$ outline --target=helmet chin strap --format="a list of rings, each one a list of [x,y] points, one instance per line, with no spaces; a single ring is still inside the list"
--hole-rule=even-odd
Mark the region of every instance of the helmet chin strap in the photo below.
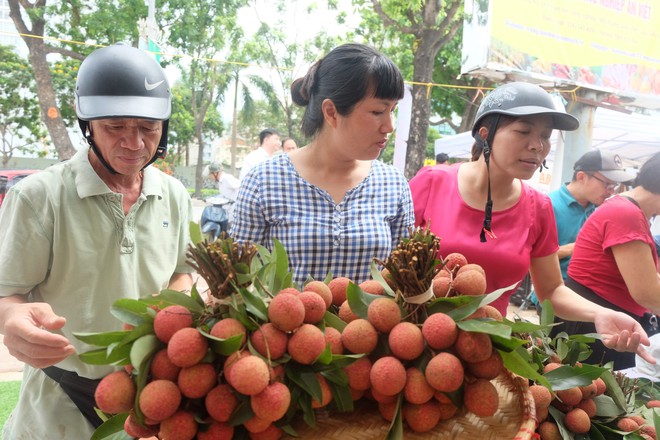
[[[492,239],[496,239],[497,238],[495,234],[492,230],[492,209],[493,203],[491,195],[490,166],[490,161],[491,147],[500,118],[499,113],[489,130],[487,138],[483,140],[479,137],[482,143],[482,148],[484,156],[487,172],[488,187],[487,198],[485,209],[485,216],[482,229],[480,233],[480,242],[487,242],[487,236]]]

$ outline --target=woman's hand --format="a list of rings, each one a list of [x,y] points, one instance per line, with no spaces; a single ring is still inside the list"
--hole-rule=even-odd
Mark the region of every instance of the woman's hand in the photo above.
[[[602,313],[598,313],[594,320],[596,331],[603,337],[602,342],[607,347],[622,352],[636,352],[642,359],[654,365],[657,361],[645,350],[643,346],[650,346],[649,338],[644,330],[638,322],[626,314],[621,312],[606,309]]]

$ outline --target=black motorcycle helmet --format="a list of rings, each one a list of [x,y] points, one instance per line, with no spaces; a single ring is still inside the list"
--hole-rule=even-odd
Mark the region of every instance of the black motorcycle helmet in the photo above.
[[[95,144],[90,129],[89,121],[96,119],[113,118],[139,118],[163,121],[162,135],[155,154],[146,167],[159,158],[164,158],[167,152],[168,125],[171,114],[171,91],[164,71],[154,58],[142,50],[122,44],[118,44],[95,50],[80,64],[75,90],[75,108],[81,130],[91,147],[103,165],[112,173],[117,173],[104,159]]]
[[[486,95],[480,104],[472,130],[472,135],[475,141],[476,158],[483,152],[488,174],[489,168],[490,148],[497,130],[501,115],[516,117],[535,115],[550,115],[552,119],[552,128],[569,131],[576,130],[579,126],[579,121],[563,109],[558,109],[550,95],[538,85],[521,82],[511,82],[498,87]],[[492,202],[489,176],[488,181],[488,191],[484,222],[480,237],[482,242],[486,242],[486,235],[496,238],[491,229],[492,213]],[[488,135],[486,139],[482,139],[478,132],[483,125],[488,127]]]

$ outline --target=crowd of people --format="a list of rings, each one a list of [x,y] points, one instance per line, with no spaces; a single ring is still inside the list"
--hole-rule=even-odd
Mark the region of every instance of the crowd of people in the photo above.
[[[301,132],[308,143],[299,149],[294,138],[281,141],[279,132],[268,127],[259,134],[259,147],[244,158],[238,179],[221,164],[210,163],[204,175],[218,184],[218,192],[235,202],[229,235],[271,248],[275,238],[284,244],[298,285],[310,277],[345,276],[358,283],[368,279],[373,258],[384,260],[412,226],[427,227],[442,239],[441,254],[459,252],[486,270],[487,292],[506,291],[492,304],[505,316],[509,298],[528,273],[539,301],[550,301],[566,332],[601,334],[591,359],[596,363],[613,360],[617,369],[626,368],[637,358],[653,366],[655,359],[643,348],[649,345],[646,320],[660,310],[660,279],[657,272],[658,258],[648,221],[660,212],[660,155],[652,156],[634,178],[624,170],[619,157],[603,151],[590,151],[575,163],[573,179],[548,197],[525,182],[545,163],[553,130],[576,130],[580,121],[555,105],[549,94],[537,85],[515,82],[496,87],[481,101],[472,130],[474,141],[471,161],[451,163],[445,154],[408,181],[397,168],[377,160],[394,128],[392,116],[405,91],[402,73],[390,59],[371,46],[347,43],[332,50],[290,85],[294,103],[304,108]],[[163,69],[144,52],[120,44],[96,50],[81,63],[75,90],[76,116],[89,145],[71,159],[25,179],[8,193],[0,212],[0,331],[11,354],[26,364],[18,405],[4,427],[3,439],[89,438],[100,421],[93,409],[93,387],[112,367],[83,364],[76,355],[88,348],[72,334],[116,330],[120,323],[110,313],[112,302],[123,297],[136,298],[168,288],[185,291],[192,286],[191,268],[185,262],[192,202],[182,183],[149,165],[165,155],[172,96]],[[630,190],[616,192],[620,183],[630,183]]]

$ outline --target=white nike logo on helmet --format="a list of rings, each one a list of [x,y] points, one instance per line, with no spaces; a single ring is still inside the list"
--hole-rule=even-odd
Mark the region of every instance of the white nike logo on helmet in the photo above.
[[[163,83],[164,81],[165,80],[161,80],[155,83],[149,83],[146,77],[145,76],[144,85],[146,90],[149,91],[153,90]]]

